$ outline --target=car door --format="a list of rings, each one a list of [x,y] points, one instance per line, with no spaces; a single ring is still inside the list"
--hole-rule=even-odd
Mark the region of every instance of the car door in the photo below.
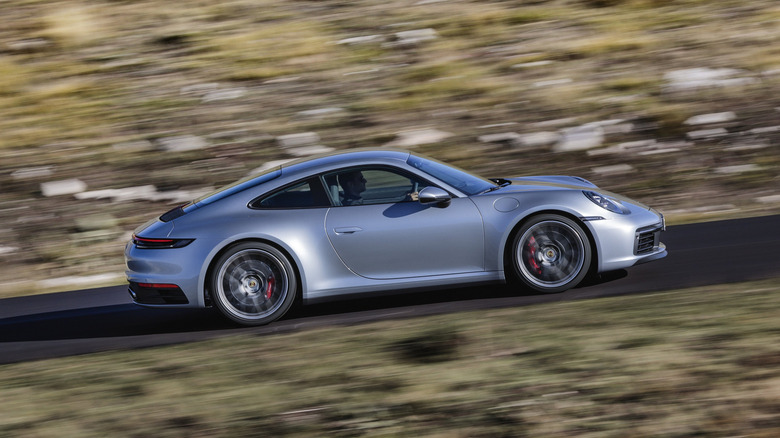
[[[484,233],[481,215],[472,201],[467,198],[454,198],[448,206],[423,205],[415,200],[417,191],[428,185],[425,181],[396,169],[380,168],[363,168],[361,172],[366,183],[361,202],[356,205],[342,205],[330,209],[326,217],[326,232],[333,247],[344,264],[351,270],[361,276],[374,279],[390,279],[476,272],[484,271]],[[334,180],[332,174],[324,176],[326,180]]]

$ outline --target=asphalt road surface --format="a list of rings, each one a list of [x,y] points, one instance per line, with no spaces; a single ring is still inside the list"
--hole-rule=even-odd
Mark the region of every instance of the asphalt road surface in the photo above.
[[[235,326],[210,309],[200,310],[146,309],[132,304],[124,286],[13,298],[0,300],[0,363],[10,363],[112,350],[140,348],[195,341],[238,333],[269,335],[319,327],[483,309],[523,306],[540,303],[595,298],[780,277],[780,215],[670,227],[661,237],[670,252],[665,259],[613,273],[564,293],[549,295],[519,295],[506,287],[496,286],[476,287],[357,299],[306,306],[294,309],[281,320],[263,327],[243,328]]]

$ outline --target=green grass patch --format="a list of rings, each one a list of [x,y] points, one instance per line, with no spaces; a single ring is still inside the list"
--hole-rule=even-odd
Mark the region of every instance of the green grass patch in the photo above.
[[[780,429],[777,417],[780,395],[780,340],[778,280],[743,284],[704,287],[680,291],[484,311],[311,330],[274,336],[235,336],[197,343],[133,351],[107,353],[0,366],[0,436],[256,436],[572,436],[597,437],[630,436],[776,436]]]

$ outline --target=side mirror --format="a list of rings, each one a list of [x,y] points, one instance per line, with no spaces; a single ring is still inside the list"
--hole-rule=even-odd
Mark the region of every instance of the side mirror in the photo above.
[[[425,205],[430,204],[434,204],[438,207],[444,208],[450,205],[452,197],[449,193],[437,187],[429,186],[421,190],[418,195],[418,200],[420,203]]]

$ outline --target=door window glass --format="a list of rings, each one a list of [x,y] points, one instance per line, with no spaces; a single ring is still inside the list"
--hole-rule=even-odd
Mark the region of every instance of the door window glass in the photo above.
[[[331,196],[337,205],[365,205],[416,201],[418,192],[429,184],[416,177],[387,169],[379,168],[352,168],[325,175],[324,179],[330,189]]]

